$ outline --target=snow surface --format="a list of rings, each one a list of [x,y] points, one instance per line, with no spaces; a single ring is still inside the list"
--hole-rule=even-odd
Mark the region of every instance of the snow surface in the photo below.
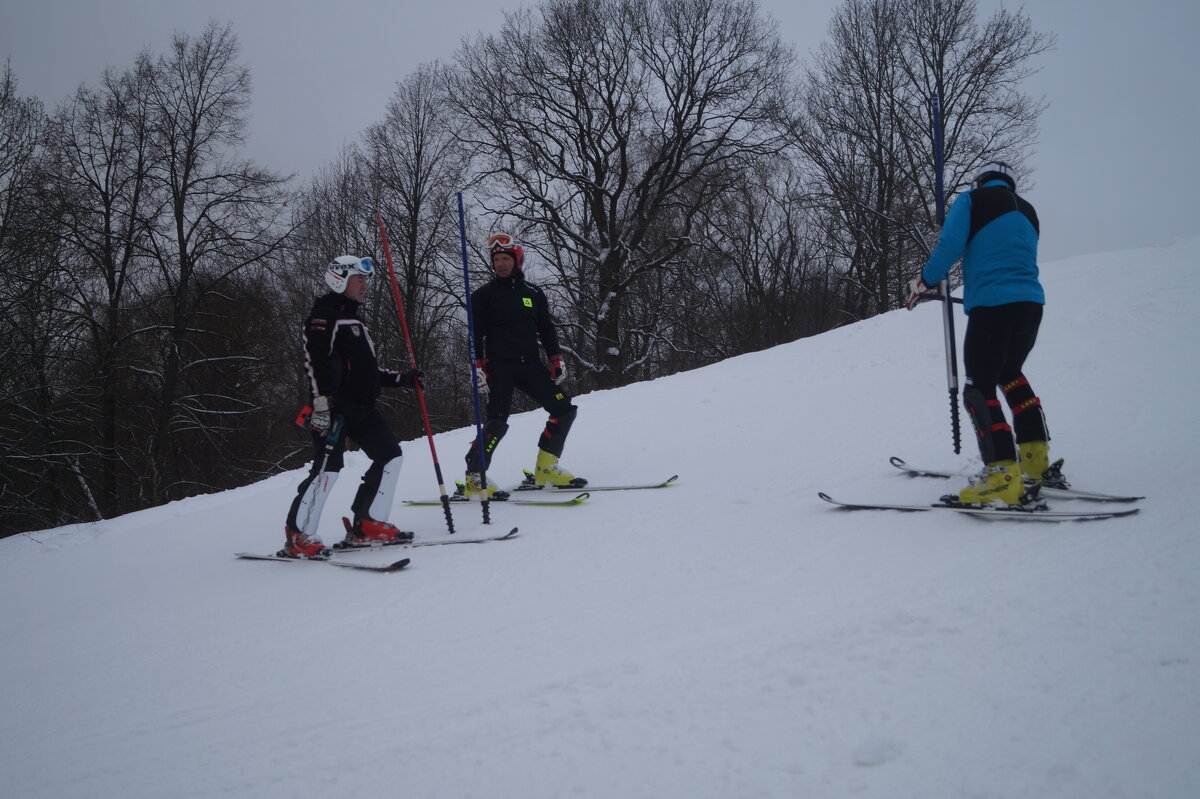
[[[957,483],[905,477],[886,463],[891,454],[925,466],[971,467],[974,453],[952,454],[938,305],[932,303],[673,377],[583,397],[564,464],[598,484],[682,474],[678,485],[666,490],[599,494],[574,509],[493,506],[491,528],[482,527],[477,506],[455,509],[459,535],[522,528],[511,543],[415,549],[407,572],[381,576],[314,565],[238,561],[234,551],[272,551],[282,544],[282,518],[302,472],[101,522],[0,540],[0,795],[25,799],[85,797],[847,797],[1180,797],[1200,796],[1200,538],[1193,497],[1200,468],[1196,414],[1200,239],[1160,248],[1083,257],[1044,265],[1048,315],[1027,372],[1045,402],[1054,444],[1077,487],[1147,494],[1140,515],[1119,520],[1048,525],[938,515],[840,511],[817,499],[818,490],[858,500],[931,501]],[[514,481],[533,460],[542,413],[519,415],[494,462],[496,480]],[[408,443],[401,496],[437,495],[428,445]],[[366,461],[355,454],[326,509],[325,536],[331,541]],[[445,533],[440,508],[397,508],[392,519],[428,538]],[[462,429],[436,438],[441,460],[456,471],[472,433]],[[394,550],[354,556],[382,563],[400,555]]]

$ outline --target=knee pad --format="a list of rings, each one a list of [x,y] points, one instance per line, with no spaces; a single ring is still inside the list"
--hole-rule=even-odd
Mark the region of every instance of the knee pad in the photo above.
[[[391,513],[397,482],[404,459],[402,455],[398,455],[387,461],[383,468],[376,492],[368,508],[368,516],[374,520],[386,521]]]
[[[333,471],[324,471],[313,476],[295,506],[293,516],[289,521],[292,528],[312,537],[317,534],[324,505],[341,472]]]
[[[556,415],[552,415],[548,420],[547,425],[555,424],[564,436],[570,429],[577,415],[577,406],[570,405],[566,411]]]
[[[1007,435],[1011,446],[1011,428],[1004,418],[998,398],[988,398],[976,385],[968,384],[963,393],[963,403],[975,431],[982,460],[986,464],[996,462],[998,455],[994,435]]]
[[[505,435],[509,427],[506,420],[493,418],[488,420],[482,427],[484,439],[494,439],[498,441]]]
[[[1015,379],[1001,385],[1006,401],[1013,413],[1013,424],[1018,442],[1050,440],[1041,401],[1023,375],[1018,375]]]
[[[571,405],[567,411],[557,416],[550,416],[544,428],[539,443],[539,448],[557,457],[561,456],[565,443],[566,438],[577,414],[577,408]]]
[[[489,464],[493,452],[509,428],[506,419],[498,418],[491,418],[483,425],[482,434],[485,470]],[[473,441],[466,458],[467,472],[477,472],[480,467],[478,450],[479,441]]]

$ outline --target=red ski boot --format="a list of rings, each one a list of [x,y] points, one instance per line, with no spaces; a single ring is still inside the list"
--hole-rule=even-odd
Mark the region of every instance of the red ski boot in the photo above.
[[[314,535],[310,536],[285,525],[286,544],[284,548],[278,551],[277,556],[301,559],[326,560],[331,557],[332,551],[325,547],[319,536]]]
[[[401,530],[392,524],[364,517],[356,518],[352,524],[348,518],[343,517],[343,522],[347,532],[346,538],[338,544],[336,548],[358,548],[407,543],[413,541],[414,533]]]

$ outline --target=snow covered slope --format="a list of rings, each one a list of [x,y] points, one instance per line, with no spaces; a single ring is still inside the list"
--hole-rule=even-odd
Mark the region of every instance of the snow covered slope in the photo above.
[[[575,509],[494,507],[492,528],[482,527],[477,507],[455,509],[460,536],[521,526],[517,540],[478,546],[414,549],[410,569],[395,575],[234,560],[235,550],[275,550],[299,472],[107,521],[0,540],[0,794],[25,799],[207,797],[712,797],[1193,797],[1200,793],[1200,540],[1194,494],[1200,463],[1196,423],[1200,240],[1170,246],[1062,261],[1042,267],[1049,302],[1041,340],[1026,370],[1045,405],[1057,454],[1078,487],[1146,494],[1139,516],[1112,521],[1050,525],[916,514],[840,512],[816,498],[818,489],[853,499],[932,501],[952,484],[903,476],[886,463],[891,454],[928,466],[969,467],[974,454],[952,455],[938,306],[929,304],[681,375],[579,398],[580,413],[563,463],[597,483],[682,476],[667,490],[598,494]],[[541,413],[517,416],[493,466],[495,480],[512,483],[533,460]],[[402,497],[436,495],[428,446],[407,443]],[[325,536],[332,541],[366,461],[355,455],[326,509]],[[397,506],[392,519],[428,538],[445,533],[440,509]],[[437,438],[442,463],[457,468],[472,432],[456,431]],[[396,551],[354,556],[385,563]]]

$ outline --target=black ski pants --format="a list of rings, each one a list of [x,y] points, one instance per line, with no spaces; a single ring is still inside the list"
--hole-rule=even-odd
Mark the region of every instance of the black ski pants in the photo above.
[[[1014,428],[1017,443],[1049,440],[1041,403],[1022,371],[1026,359],[1035,345],[1043,313],[1043,305],[1031,302],[1021,302],[995,306],[973,308],[970,312],[964,343],[964,364],[966,375],[963,401],[976,433],[981,456],[985,464],[1003,460],[1016,460],[1017,454],[1014,438]],[[1013,426],[1008,424],[999,401],[997,387],[1001,389],[1013,416]]]
[[[340,472],[344,464],[344,452],[347,438],[352,439],[373,462],[365,472],[352,504],[351,509],[356,517],[364,517],[378,492],[385,464],[402,454],[401,445],[385,419],[373,403],[358,403],[336,400],[332,412],[343,419],[342,434],[327,455],[325,435],[312,430],[314,460],[309,475],[299,486],[288,516],[288,524],[294,528],[299,505],[310,484],[323,472]]]
[[[485,470],[489,466],[496,446],[507,431],[514,390],[519,390],[538,403],[550,416],[539,438],[539,448],[557,457],[561,456],[569,430],[574,420],[577,410],[570,397],[561,387],[554,384],[545,366],[539,361],[518,362],[494,361],[487,365],[489,388],[486,406],[486,418],[483,428]],[[478,441],[474,441],[466,457],[467,471],[479,471]]]

